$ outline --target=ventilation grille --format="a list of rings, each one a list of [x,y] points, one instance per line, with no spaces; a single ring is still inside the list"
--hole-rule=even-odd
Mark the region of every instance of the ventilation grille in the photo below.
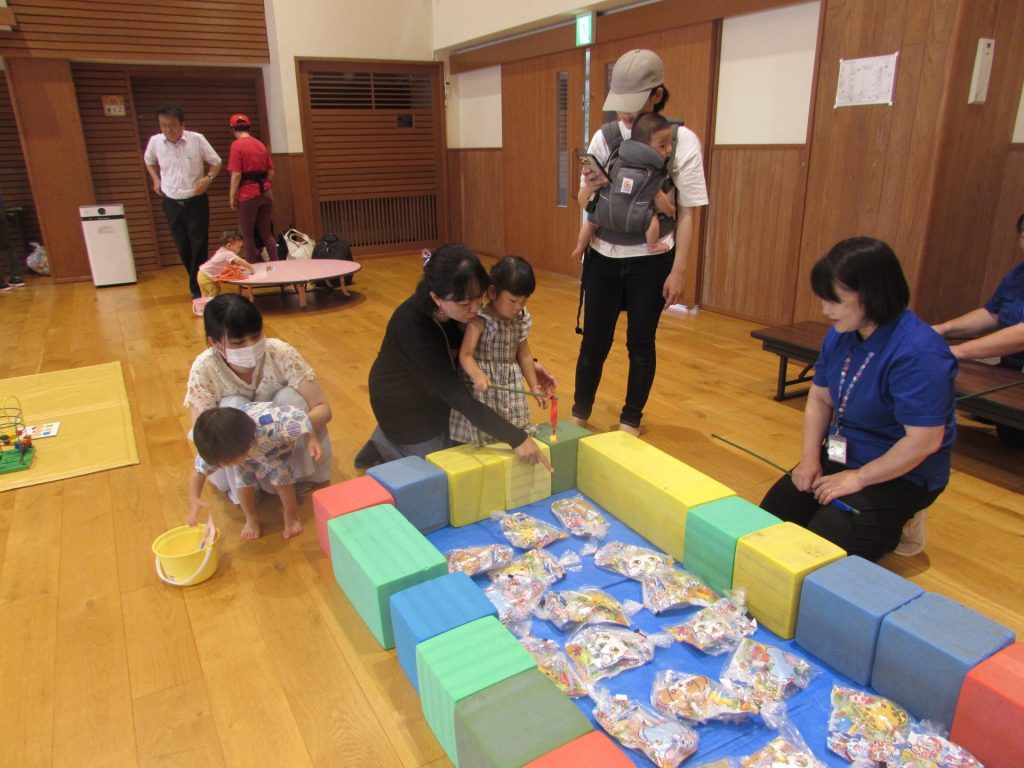
[[[310,71],[309,76],[310,106],[315,110],[334,109],[357,110],[430,110],[432,106],[432,89],[431,76],[426,73],[391,73]]]
[[[320,205],[321,221],[325,232],[342,233],[352,247],[381,246],[430,242],[438,239],[437,224],[436,195],[426,195],[346,200],[322,201]]]

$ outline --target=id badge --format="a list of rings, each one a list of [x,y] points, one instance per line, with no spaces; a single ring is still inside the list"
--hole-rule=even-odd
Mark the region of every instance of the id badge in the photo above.
[[[845,437],[841,435],[829,435],[826,447],[828,459],[839,464],[845,465],[847,461],[847,441]]]

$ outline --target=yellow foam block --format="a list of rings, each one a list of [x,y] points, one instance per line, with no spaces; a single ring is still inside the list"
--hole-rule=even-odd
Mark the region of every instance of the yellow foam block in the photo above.
[[[742,536],[737,543],[732,587],[745,587],[747,592],[747,608],[766,628],[787,639],[794,637],[803,580],[810,573],[827,564],[845,557],[846,551],[812,532],[792,522],[786,522]]]
[[[577,485],[582,492],[660,549],[681,561],[683,557],[686,517],[687,510],[691,507],[735,495],[731,489],[664,452],[625,432],[615,431],[586,437],[579,439],[577,463]]]
[[[551,494],[551,473],[541,464],[527,464],[519,461],[508,444],[499,443],[486,446],[477,452],[477,457],[496,457],[501,460],[504,475],[505,509],[509,510],[548,498]],[[550,446],[535,440],[538,447],[549,462],[551,461]]]
[[[450,524],[455,527],[467,525],[486,518],[494,511],[505,510],[505,473],[504,464],[500,456],[481,452],[471,445],[462,445],[429,454],[424,458],[446,473],[448,482]]]

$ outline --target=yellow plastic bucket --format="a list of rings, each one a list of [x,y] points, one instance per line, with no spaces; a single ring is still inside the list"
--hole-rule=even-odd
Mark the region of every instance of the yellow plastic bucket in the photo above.
[[[153,542],[152,549],[155,556],[155,566],[158,577],[166,583],[176,586],[186,586],[200,583],[211,577],[217,569],[219,530],[215,533],[212,543],[202,551],[198,549],[206,531],[206,526],[190,526],[186,525],[174,528],[161,535]]]

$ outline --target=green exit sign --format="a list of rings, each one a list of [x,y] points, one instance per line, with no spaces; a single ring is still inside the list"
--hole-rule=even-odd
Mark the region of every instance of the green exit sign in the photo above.
[[[594,42],[595,16],[593,11],[588,13],[576,16],[576,46],[585,46],[590,45]]]

